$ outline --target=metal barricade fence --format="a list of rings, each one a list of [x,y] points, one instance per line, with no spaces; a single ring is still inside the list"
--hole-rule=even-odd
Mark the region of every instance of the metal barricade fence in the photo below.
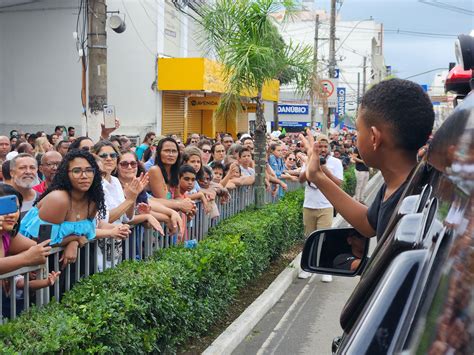
[[[122,241],[122,255],[115,255],[115,245],[118,241],[109,237],[111,245],[111,261],[107,260],[107,256],[105,250],[99,254],[99,240],[93,240],[87,243],[84,247],[79,249],[76,262],[65,267],[60,276],[53,286],[42,288],[31,294],[29,282],[33,279],[29,273],[36,272],[33,278],[40,279],[46,278],[51,270],[60,271],[60,253],[65,249],[62,247],[53,247],[46,264],[21,268],[5,274],[0,275],[0,280],[4,286],[0,288],[2,299],[0,306],[0,324],[4,324],[9,318],[14,319],[20,311],[29,309],[33,304],[40,307],[49,303],[52,298],[59,301],[64,293],[70,290],[73,285],[81,279],[109,268],[113,268],[124,260],[140,260],[148,258],[157,250],[170,247],[177,244],[177,236],[168,234],[165,225],[162,225],[165,235],[139,225],[132,229],[132,233],[128,238]],[[221,198],[217,197],[215,201],[219,210],[219,216],[212,218],[204,211],[201,203],[197,203],[197,209],[194,218],[187,223],[187,236],[183,241],[191,240],[202,241],[208,233],[209,229],[216,226],[222,221],[242,211],[254,203],[254,185],[250,186],[242,186],[229,191],[231,199],[226,203],[222,203]],[[266,191],[265,198],[265,203],[276,203],[282,195],[270,191]],[[298,182],[289,182],[287,191],[292,191],[302,187]],[[23,277],[23,288],[19,289],[16,284]]]

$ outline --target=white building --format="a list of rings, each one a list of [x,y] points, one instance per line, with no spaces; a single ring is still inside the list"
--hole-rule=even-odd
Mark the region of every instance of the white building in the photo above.
[[[74,126],[79,129],[83,126],[81,98],[81,64],[73,33],[83,31],[76,28],[79,9],[77,0],[0,0],[0,134],[5,134],[14,128],[29,132],[41,130],[51,132],[56,125]],[[141,135],[151,128],[159,133],[162,127],[163,93],[157,90],[157,57],[203,57],[199,47],[191,34],[196,32],[195,23],[176,9],[170,1],[132,0],[107,0],[107,11],[120,11],[119,16],[124,17],[127,27],[125,32],[118,34],[107,27],[108,104],[115,105],[117,116],[121,121],[120,134]]]
[[[363,19],[359,21],[343,21],[337,17],[336,26],[336,67],[339,71],[338,87],[346,88],[346,114],[354,115],[357,105],[357,93],[361,97],[364,89],[364,68],[365,70],[365,88],[383,79],[386,75],[383,50],[384,41],[383,34],[383,24],[378,23],[371,19]],[[280,30],[285,41],[304,44],[313,47],[315,30],[315,16],[319,13],[318,54],[318,72],[319,78],[328,78],[329,50],[329,15],[323,10],[310,11],[306,10],[295,14],[292,19],[281,23]],[[292,88],[281,89],[280,102],[308,103],[308,98],[294,97]],[[303,117],[280,117],[280,120],[301,120]],[[322,110],[318,104],[316,116],[319,122],[322,114]],[[282,13],[274,15],[277,20],[282,19]],[[310,121],[310,113],[305,118]]]

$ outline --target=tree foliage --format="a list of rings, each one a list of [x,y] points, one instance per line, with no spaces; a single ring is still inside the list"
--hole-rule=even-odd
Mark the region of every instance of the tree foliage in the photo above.
[[[265,83],[273,79],[283,79],[284,83],[294,82],[302,91],[306,88],[310,80],[312,68],[312,48],[291,42],[286,44],[281,36],[271,14],[284,8],[289,15],[296,9],[294,1],[270,0],[217,0],[201,7],[202,44],[209,54],[215,56],[225,67],[225,76],[228,80],[227,91],[224,95],[220,109],[227,113],[239,107],[238,101],[243,92],[256,92],[261,91]]]

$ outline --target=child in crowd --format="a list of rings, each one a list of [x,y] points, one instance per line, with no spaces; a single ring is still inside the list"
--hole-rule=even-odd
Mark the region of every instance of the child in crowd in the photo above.
[[[255,170],[251,167],[252,163],[252,155],[250,149],[246,148],[242,148],[239,152],[238,162],[239,162],[241,174],[243,176],[255,176]]]
[[[220,183],[222,180],[224,176],[224,172],[225,168],[224,165],[219,162],[215,162],[212,167],[213,179],[212,181],[215,183]]]
[[[179,172],[178,189],[178,193],[176,197],[177,199],[188,198],[191,191],[194,189],[196,181],[196,173],[193,167],[189,165],[185,164],[180,167]],[[188,240],[188,232],[186,227],[188,222],[188,218],[189,218],[188,214],[182,213],[183,224],[185,227],[183,231],[179,236],[183,239],[178,241],[183,241]]]
[[[197,181],[198,178],[202,177],[203,173],[202,166],[202,161],[201,152],[199,148],[192,146],[186,148],[183,157],[183,164],[191,166],[194,170],[196,177],[195,175],[194,185],[192,189],[188,192],[187,196],[192,200],[199,200],[203,203],[203,207],[206,214],[210,212],[210,206],[208,202],[215,199],[215,194],[206,193],[202,191]]]

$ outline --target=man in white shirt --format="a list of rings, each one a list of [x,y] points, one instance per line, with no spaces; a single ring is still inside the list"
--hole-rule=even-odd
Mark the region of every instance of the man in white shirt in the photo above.
[[[333,219],[334,210],[332,205],[315,185],[307,181],[305,171],[307,167],[303,166],[300,174],[299,181],[305,184],[305,197],[303,207],[303,215],[304,231],[306,238],[314,231],[320,229],[331,228]],[[339,186],[342,186],[343,178],[343,166],[340,160],[331,156],[330,151],[329,138],[325,135],[319,134],[316,139],[320,147],[320,159],[322,169],[326,175],[328,177]],[[322,275],[322,282],[331,282],[333,278],[329,275]],[[300,278],[307,278],[311,276],[310,273],[302,271],[299,275]]]

